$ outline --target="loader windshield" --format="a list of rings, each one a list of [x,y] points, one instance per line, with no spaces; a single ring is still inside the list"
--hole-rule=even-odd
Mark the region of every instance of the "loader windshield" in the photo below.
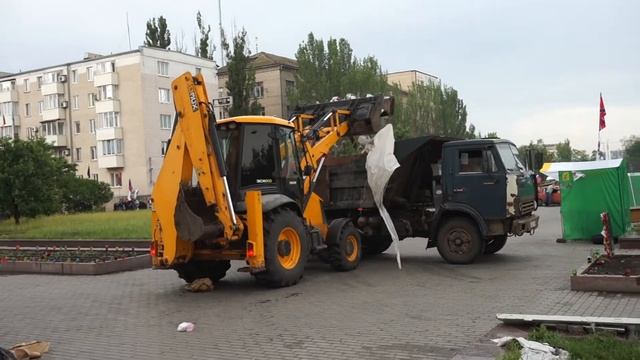
[[[237,183],[237,169],[238,159],[240,155],[240,128],[236,125],[234,126],[230,125],[218,126],[218,134],[222,150],[222,154],[225,164],[227,172],[227,178],[231,189],[234,189]]]

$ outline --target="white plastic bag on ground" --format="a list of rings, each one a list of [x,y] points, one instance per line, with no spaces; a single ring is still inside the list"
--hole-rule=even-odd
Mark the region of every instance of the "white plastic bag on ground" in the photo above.
[[[525,339],[521,337],[514,338],[509,336],[490,340],[501,347],[504,346],[510,342],[516,340],[522,347],[520,360],[569,360],[569,353],[566,351],[561,349],[557,349],[545,344]]]
[[[388,124],[375,135],[373,139],[373,146],[368,153],[366,161],[366,166],[368,183],[372,191],[374,200],[393,240],[396,253],[398,268],[401,269],[401,262],[399,248],[399,238],[390,216],[383,204],[384,193],[388,182],[393,173],[400,165],[394,155],[394,146],[395,142],[392,125]]]
[[[179,332],[191,332],[195,329],[195,325],[193,323],[189,322],[183,322],[178,325],[177,330]]]

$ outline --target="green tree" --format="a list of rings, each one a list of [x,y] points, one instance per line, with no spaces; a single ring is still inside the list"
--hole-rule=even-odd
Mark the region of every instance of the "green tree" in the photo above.
[[[65,160],[54,156],[53,148],[41,138],[34,140],[25,141],[17,139],[13,140],[2,138],[0,142],[0,211],[13,217],[16,224],[20,224],[20,219],[24,216],[31,217],[42,214],[53,214],[61,209],[61,191],[58,185],[64,177],[73,173],[73,167],[67,164]]]
[[[475,137],[475,127],[467,129],[467,110],[463,100],[459,98],[456,90],[450,87],[441,85],[440,83],[429,82],[425,84],[415,82],[406,93],[395,86],[393,92],[396,98],[395,112],[393,118],[394,125],[397,130],[396,137],[401,138],[412,137],[424,135],[436,135],[463,138]]]
[[[589,161],[590,159],[590,155],[588,155],[586,151],[582,150],[574,149],[572,149],[572,156],[571,154],[572,161]]]
[[[344,97],[348,94],[356,96],[365,96],[369,94],[379,94],[387,92],[388,88],[385,75],[380,65],[375,57],[369,56],[359,59],[353,55],[353,51],[348,41],[344,38],[336,39],[330,38],[326,43],[321,39],[316,39],[313,33],[309,33],[306,41],[300,44],[296,56],[298,66],[295,88],[288,94],[289,104],[294,105],[328,101],[335,96]]]
[[[246,30],[243,28],[241,32],[235,35],[232,40],[232,50],[230,50],[230,45],[223,33],[222,44],[227,60],[228,79],[225,86],[233,100],[232,105],[229,111],[230,116],[251,115],[255,115],[260,114],[262,108],[254,95],[254,90],[256,85],[255,76],[255,72],[250,63],[250,56],[251,54],[246,42]]]
[[[569,139],[565,139],[565,141],[557,144],[556,147],[557,161],[564,162],[568,162],[572,161],[572,150]]]
[[[635,172],[640,171],[640,137],[636,136],[632,136],[623,140],[624,150],[624,156],[628,162],[629,170]]]
[[[61,200],[64,212],[78,212],[91,211],[97,209],[112,198],[113,194],[108,184],[89,179],[80,178],[72,174],[68,174],[62,178],[60,186],[62,195]]]
[[[537,154],[542,154],[542,163],[553,162],[557,160],[554,153],[547,150],[542,139],[538,139],[535,144],[532,140],[529,145],[526,145],[518,147],[518,150],[521,157],[523,159],[527,162],[528,168],[536,171],[540,169],[534,169],[534,164],[531,162],[534,161]],[[542,164],[538,164],[536,165],[542,166]]]
[[[500,139],[500,138],[497,133],[497,132],[493,131],[495,132],[489,132],[482,138],[487,139]]]
[[[209,59],[213,59],[213,54],[215,49],[215,45],[213,43],[213,39],[210,35],[211,31],[211,26],[209,25],[205,26],[203,21],[202,16],[200,11],[197,12],[196,20],[199,33],[199,39],[195,40],[194,48],[196,56]]]
[[[149,19],[146,24],[145,45],[148,46],[166,49],[168,49],[171,43],[171,35],[169,30],[167,26],[166,20],[163,16],[159,16],[156,23],[156,18]]]

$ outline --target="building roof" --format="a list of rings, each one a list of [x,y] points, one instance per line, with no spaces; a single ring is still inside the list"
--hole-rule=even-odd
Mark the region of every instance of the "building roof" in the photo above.
[[[75,61],[59,64],[46,66],[41,68],[31,69],[26,71],[22,71],[17,73],[6,73],[0,72],[0,81],[1,81],[7,78],[13,78],[25,74],[42,71],[52,68],[56,68],[58,67],[78,64],[86,62],[94,61],[100,59],[104,59],[133,53],[142,52],[144,48],[152,49],[158,51],[170,52],[177,53],[187,56],[194,57],[199,59],[213,61],[208,59],[201,58],[194,55],[183,53],[177,52],[169,49],[155,48],[157,47],[139,46],[138,49],[104,55],[87,52],[82,60]]]
[[[422,74],[438,79],[438,77],[434,75],[422,71],[416,70],[402,70],[404,71],[388,72],[387,75],[401,74],[403,73],[414,72]]]
[[[4,72],[0,71],[0,77],[4,77],[10,75],[12,74],[8,72]]]
[[[267,68],[284,66],[293,69],[298,69],[298,65],[296,60],[289,58],[269,53],[263,52],[259,52],[249,57],[251,65],[255,69],[260,69]],[[229,71],[227,66],[224,66],[218,69],[218,74],[225,74]]]

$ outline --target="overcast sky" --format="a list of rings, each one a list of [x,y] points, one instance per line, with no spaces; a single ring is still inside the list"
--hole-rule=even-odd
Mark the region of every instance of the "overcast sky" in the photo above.
[[[573,146],[590,151],[596,148],[599,92],[603,93],[607,111],[607,128],[602,132],[603,142],[609,141],[612,150],[620,147],[619,139],[632,134],[640,134],[640,1],[476,1],[472,0],[414,1],[275,1],[222,0],[222,22],[227,32],[246,27],[253,48],[293,58],[298,46],[310,31],[323,39],[344,37],[350,42],[357,56],[374,55],[388,72],[414,69],[430,73],[457,89],[467,105],[470,121],[483,133],[492,131],[519,144],[542,138],[549,143],[569,138]],[[0,71],[13,72],[78,60],[88,51],[106,54],[129,50],[126,16],[128,12],[133,48],[144,42],[145,23],[148,18],[163,15],[167,18],[173,41],[183,32],[188,47],[192,52],[196,12],[200,9],[206,22],[211,23],[217,42],[218,1],[150,1],[114,0],[99,2],[1,0]]]

